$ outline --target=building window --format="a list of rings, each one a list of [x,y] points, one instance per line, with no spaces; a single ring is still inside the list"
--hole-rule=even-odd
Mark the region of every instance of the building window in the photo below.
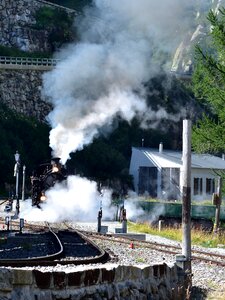
[[[213,194],[215,191],[215,179],[213,178],[206,178],[206,193],[209,194]]]
[[[194,178],[194,195],[202,195],[202,178]]]

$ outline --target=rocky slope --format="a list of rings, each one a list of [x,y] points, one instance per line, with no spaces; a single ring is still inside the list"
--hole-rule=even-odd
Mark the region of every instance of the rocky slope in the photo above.
[[[207,21],[207,15],[210,9],[215,10],[213,11],[218,12],[220,7],[225,5],[225,0],[206,0],[201,3],[201,1],[197,1],[196,8],[194,12],[196,16],[195,21],[190,30],[184,37],[177,48],[174,55],[172,64],[171,71],[178,75],[184,76],[185,75],[190,76],[193,70],[194,52],[194,48],[197,43],[204,46],[202,41],[204,36],[208,33],[210,29],[209,24]]]

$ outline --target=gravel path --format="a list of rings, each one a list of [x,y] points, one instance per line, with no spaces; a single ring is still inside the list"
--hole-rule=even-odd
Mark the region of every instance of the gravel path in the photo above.
[[[225,294],[225,267],[216,266],[197,261],[192,261],[193,285],[193,294],[192,298],[198,300],[204,299],[219,300],[225,298],[220,298],[222,294]],[[101,247],[114,253],[118,260],[118,263],[127,265],[132,264],[146,264],[165,263],[169,264],[175,261],[175,256],[167,254],[147,248],[143,249],[138,248],[136,249],[132,249],[127,245],[104,240],[105,241],[96,239],[94,241]],[[146,234],[146,240],[165,244],[180,245],[180,243],[157,236]],[[79,223],[70,225],[72,225],[81,230],[87,230],[96,231],[96,224],[90,223]],[[121,227],[121,224],[116,222],[103,222],[102,225],[108,226],[109,233],[115,232],[115,227]],[[208,250],[213,253],[225,254],[225,249],[207,249]],[[198,246],[193,248],[206,251],[206,249]],[[213,293],[213,296],[209,295]]]

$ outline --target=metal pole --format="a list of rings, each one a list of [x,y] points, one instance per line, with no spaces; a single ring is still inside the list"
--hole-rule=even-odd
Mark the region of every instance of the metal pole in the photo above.
[[[101,207],[98,213],[98,219],[97,217],[98,222],[97,227],[97,232],[100,233],[101,231],[101,224],[102,214],[102,210]]]
[[[127,221],[126,214],[126,210],[127,209],[123,208],[122,217],[122,231],[123,233],[127,233]]]
[[[23,169],[23,174],[22,189],[22,201],[26,200],[25,199],[25,173],[26,167],[24,164]]]
[[[18,217],[20,209],[19,200],[19,162],[15,163],[17,164],[16,171],[16,214]]]
[[[216,197],[217,199],[216,203],[215,220],[214,229],[214,233],[218,233],[217,232],[219,228],[220,220],[220,209],[222,197],[222,177],[219,177],[218,180],[217,193]]]
[[[191,120],[183,120],[183,176],[182,199],[182,253],[185,257],[186,261],[186,270],[191,272]]]
[[[19,200],[19,175],[20,159],[20,155],[17,150],[14,156],[15,156],[15,161],[16,161],[14,169],[14,175],[16,178],[16,212],[14,218],[17,218],[19,214],[20,207]]]

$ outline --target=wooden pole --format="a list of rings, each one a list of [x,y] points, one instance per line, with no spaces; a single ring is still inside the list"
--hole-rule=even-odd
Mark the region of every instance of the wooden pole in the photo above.
[[[191,120],[183,120],[183,176],[182,199],[182,253],[185,257],[186,261],[186,270],[191,271]]]
[[[216,205],[215,216],[214,233],[217,233],[219,228],[220,222],[220,209],[222,197],[222,178],[221,175],[218,179],[217,193],[216,196]]]

